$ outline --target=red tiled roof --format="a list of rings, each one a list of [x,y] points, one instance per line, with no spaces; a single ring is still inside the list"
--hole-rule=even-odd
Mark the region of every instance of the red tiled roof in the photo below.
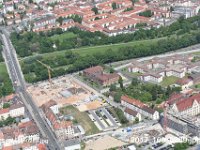
[[[176,103],[177,109],[178,107],[179,112],[181,112],[192,107],[193,103],[195,100],[199,103],[200,103],[200,94],[195,94],[197,95],[194,95],[188,98],[183,99],[177,102]]]
[[[46,150],[46,148],[45,144],[38,144],[37,146],[38,150]]]
[[[25,127],[33,125],[35,123],[32,121],[27,121],[29,122],[19,123],[18,127],[21,128],[25,128]]]
[[[2,109],[0,110],[0,114],[8,113],[9,112],[9,108],[5,108],[7,109]]]
[[[13,150],[13,147],[11,146],[6,146],[8,147],[3,147],[3,149],[1,150]]]
[[[103,74],[96,77],[103,82],[114,78],[118,78],[120,76],[116,73],[111,73],[113,74]]]
[[[146,112],[151,113],[149,114],[154,114],[155,112],[155,110],[150,108],[150,107],[147,106],[143,103],[138,100],[131,98],[127,97],[129,96],[124,95],[121,97],[121,101],[124,101],[130,104],[134,105],[143,110]]]
[[[72,126],[72,122],[70,121],[64,121],[64,120],[60,122],[55,122],[53,125],[54,129],[56,130],[61,129],[65,129],[71,126]]]
[[[168,104],[171,105],[175,103],[177,101],[185,97],[184,96],[184,95],[180,93],[172,93],[174,94],[170,95],[169,99],[167,101]]]
[[[7,101],[8,101],[14,98],[15,96],[15,94],[11,94],[5,97],[6,102]]]
[[[189,83],[191,80],[192,79],[186,78],[182,78],[180,79],[175,83],[179,85],[184,85]]]
[[[84,70],[84,72],[91,73],[100,72],[98,71],[103,71],[103,67],[99,66],[95,66],[95,67],[88,68]]]
[[[126,107],[125,112],[133,116],[135,116],[139,113]]]
[[[141,108],[142,106],[143,108],[144,104],[138,100],[131,98],[125,95],[124,95],[121,97],[121,101],[124,101],[133,105],[135,105]]]

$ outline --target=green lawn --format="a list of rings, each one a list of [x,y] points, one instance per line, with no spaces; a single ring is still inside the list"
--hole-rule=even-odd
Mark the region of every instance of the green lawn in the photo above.
[[[91,120],[86,112],[81,112],[76,108],[73,106],[68,106],[62,109],[63,114],[70,115],[71,115],[77,120],[78,124],[82,125],[82,126],[84,129],[87,135],[89,135],[94,134],[99,132],[98,128],[95,125]]]
[[[8,75],[6,67],[4,63],[0,63],[0,77],[3,78],[8,78]]]
[[[200,84],[196,84],[194,87],[198,89],[200,89]]]
[[[166,87],[175,83],[176,83],[176,81],[180,78],[173,76],[169,76],[171,77],[164,77],[163,81],[161,83],[162,86]]]
[[[114,52],[118,50],[120,48],[126,46],[137,46],[142,44],[147,45],[151,44],[158,41],[159,40],[164,38],[159,38],[157,39],[146,40],[130,42],[126,43],[122,43],[116,44],[96,46],[90,47],[86,47],[82,48],[72,49],[73,51],[74,52],[80,55],[85,55],[89,54],[89,55],[101,52],[102,53],[103,53],[109,50],[110,49],[114,50],[112,51]],[[38,56],[49,57],[47,58],[61,55],[63,55],[69,50],[64,50],[62,51],[57,51],[49,53],[41,54],[36,54],[33,56],[26,57],[23,59],[30,59],[31,57]]]
[[[0,63],[0,97],[8,95],[12,93],[13,93],[13,87],[7,71],[6,66],[4,63]]]
[[[77,35],[71,32],[67,32],[59,35],[55,35],[50,38],[55,41],[56,40],[62,41],[67,40],[72,38],[77,37]]]

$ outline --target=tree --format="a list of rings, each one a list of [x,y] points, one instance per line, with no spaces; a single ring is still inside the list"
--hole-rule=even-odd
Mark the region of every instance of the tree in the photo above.
[[[98,14],[98,8],[97,7],[93,7],[92,10],[95,14]]]
[[[155,101],[157,99],[158,95],[157,89],[155,88],[153,88],[151,92],[152,94],[152,99]]]
[[[122,102],[121,101],[121,97],[123,95],[119,92],[118,92],[114,94],[114,101],[118,103]]]
[[[95,20],[99,20],[100,18],[99,17],[95,17]]]
[[[118,108],[114,108],[115,111],[117,116],[118,116],[120,123],[124,124],[128,123],[128,121],[124,115],[123,111],[122,110]]]
[[[118,82],[120,84],[120,88],[123,90],[124,89],[123,84],[123,80],[121,76],[120,75]]]
[[[185,142],[183,143],[175,143],[174,148],[174,150],[184,150],[188,149],[189,145],[189,143]]]
[[[140,82],[137,78],[133,78],[132,81],[132,83],[131,84],[135,86],[137,86]]]
[[[111,84],[109,91],[112,92],[112,91],[116,91],[116,89],[117,89],[115,84]]]
[[[63,17],[59,17],[57,20],[57,23],[58,21],[61,26],[63,22]]]
[[[131,0],[133,5],[140,0]]]
[[[153,16],[153,12],[150,10],[149,10],[139,13],[139,16],[149,17]]]
[[[15,10],[17,9],[16,4],[14,1],[13,6]]]
[[[9,108],[10,106],[10,104],[8,103],[4,103],[3,106],[4,110],[5,108]]]
[[[73,15],[67,18],[69,19],[73,19],[74,23],[75,22],[81,23],[82,21],[82,17],[80,17],[80,16],[76,14],[77,15]]]
[[[135,123],[139,123],[139,118],[137,116],[135,119]]]
[[[130,8],[127,8],[123,11],[125,12],[133,10],[133,7],[128,7]]]
[[[167,86],[166,93],[166,94],[168,97],[172,94],[172,90],[170,86]]]
[[[116,71],[112,68],[110,68],[110,73],[114,73]]]
[[[170,12],[174,11],[174,9],[171,5],[170,10]]]
[[[114,1],[112,4],[112,6],[113,10],[117,9],[117,5]]]

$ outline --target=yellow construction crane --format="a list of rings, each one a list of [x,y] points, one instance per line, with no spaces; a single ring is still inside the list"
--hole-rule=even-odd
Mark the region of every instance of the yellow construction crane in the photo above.
[[[38,60],[36,61],[38,62],[43,65],[43,66],[47,68],[48,72],[49,82],[52,83],[51,78],[51,71],[53,71],[50,66],[49,66]]]

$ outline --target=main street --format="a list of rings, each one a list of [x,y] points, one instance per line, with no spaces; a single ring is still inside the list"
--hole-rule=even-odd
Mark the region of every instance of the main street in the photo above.
[[[4,29],[2,29],[2,33],[1,35],[3,47],[3,54],[7,68],[8,71],[16,93],[17,94],[20,96],[29,112],[39,128],[43,136],[43,137],[48,139],[48,145],[51,150],[54,150],[61,149],[59,144],[54,134],[51,129],[47,123],[44,118],[44,116],[41,116],[39,109],[34,103],[31,96],[29,94],[26,90],[26,87],[24,77],[19,64],[15,50],[10,40],[6,30]]]

